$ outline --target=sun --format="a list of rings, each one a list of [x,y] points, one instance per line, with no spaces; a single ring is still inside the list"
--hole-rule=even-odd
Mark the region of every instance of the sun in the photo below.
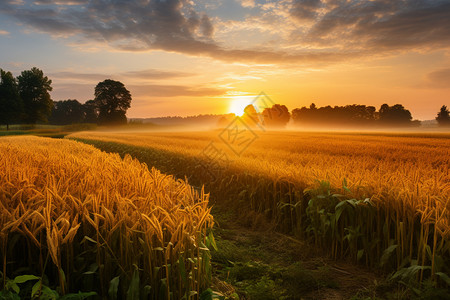
[[[247,105],[251,104],[254,97],[255,96],[238,96],[231,98],[231,100],[229,108],[229,113],[233,113],[237,116],[241,116],[244,114],[244,110]]]

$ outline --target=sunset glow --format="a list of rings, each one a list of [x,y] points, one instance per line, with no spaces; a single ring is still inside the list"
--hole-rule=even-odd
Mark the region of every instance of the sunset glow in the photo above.
[[[244,110],[246,106],[252,103],[253,99],[256,96],[236,96],[231,99],[229,113],[233,113],[237,116],[241,116],[244,114]]]
[[[95,84],[106,79],[120,80],[131,92],[133,99],[127,117],[153,117],[173,115],[222,114],[231,111],[241,112],[240,101],[230,100],[233,95],[268,93],[276,103],[284,104],[291,110],[314,103],[319,106],[358,104],[371,105],[378,108],[384,103],[392,104],[400,103],[410,110],[415,119],[433,119],[441,106],[450,104],[450,3],[446,1],[305,1],[298,0],[276,1],[242,0],[194,1],[128,1],[124,2],[79,0],[73,1],[18,1],[9,0],[0,2],[0,68],[10,71],[16,76],[22,71],[37,66],[53,81],[52,100],[78,99],[81,103],[93,98]]]
[[[258,299],[449,299],[450,283],[450,0],[14,0],[0,1],[0,299],[221,299],[225,300]]]

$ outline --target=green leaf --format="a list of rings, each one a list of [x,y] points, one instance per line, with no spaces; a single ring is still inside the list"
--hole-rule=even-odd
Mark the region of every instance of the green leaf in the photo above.
[[[364,253],[364,249],[362,249],[358,251],[357,254],[357,261],[361,261],[360,260],[362,257]]]
[[[439,276],[450,288],[450,277],[446,274],[442,272],[436,272],[435,275]]]
[[[58,270],[62,279],[65,284],[66,281],[66,277],[64,272],[62,268],[61,268]]]
[[[153,268],[154,276],[155,277],[156,277],[158,273],[161,268],[159,267],[155,267]]]
[[[212,246],[215,251],[218,251],[218,248],[216,243],[215,240],[214,236],[212,232],[210,232],[208,236],[208,238]]]
[[[59,296],[57,292],[53,290],[48,287],[43,285],[42,288],[41,295],[39,299],[42,300],[55,300],[59,298]]]
[[[85,275],[96,274],[94,273],[98,270],[98,266],[97,263],[94,263],[90,265],[88,269],[89,270],[83,273]]]
[[[203,300],[213,300],[213,292],[209,287],[208,289],[204,291],[200,294],[200,298],[198,299]]]
[[[345,196],[341,194],[340,194],[332,194],[332,197],[337,198],[341,198]]]
[[[120,280],[120,276],[116,276],[118,277],[115,277],[111,280],[109,285],[108,294],[110,298],[110,299],[115,300],[117,299],[117,294]]]
[[[20,300],[21,298],[16,294],[11,291],[3,290],[1,291],[0,292],[0,300]]]
[[[143,299],[149,299],[150,297],[149,298],[151,291],[151,287],[150,285],[146,285],[143,290],[144,296],[143,294]]]
[[[127,292],[127,300],[139,300],[139,283],[140,285],[139,278],[139,273],[138,268],[139,267],[135,266],[135,270],[132,277],[129,288]]]
[[[397,247],[399,245],[391,245],[384,251],[382,256],[380,260],[380,265],[383,266],[388,262],[392,254]]]
[[[39,280],[40,278],[36,276],[32,275],[23,275],[15,277],[14,282],[14,283],[19,284],[25,283],[25,282],[33,280]]]
[[[426,266],[412,265],[412,266],[398,270],[392,277],[392,279],[395,279],[399,277],[403,280],[410,280],[416,275],[418,271],[423,270],[431,269],[431,267],[430,266]]]
[[[98,242],[93,239],[87,236],[84,236],[83,240],[80,242],[82,243],[86,240],[91,242],[97,244],[97,243]]]
[[[20,292],[20,289],[18,285],[13,281],[7,281],[6,286],[5,285],[6,290],[12,290],[17,294],[21,293]]]
[[[356,199],[351,199],[344,201],[349,204],[354,208],[356,207],[356,203],[357,203]]]
[[[96,296],[98,294],[95,292],[81,292],[81,291],[76,294],[68,294],[58,299],[63,300],[82,300],[92,296]]]
[[[32,288],[32,292],[31,294],[32,298],[38,297],[39,295],[40,289],[42,282],[41,284],[41,280],[40,280],[34,284]]]
[[[187,282],[187,275],[185,265],[184,259],[183,255],[180,255],[178,262],[179,267],[180,271],[181,277],[185,286],[187,287],[188,283]]]
[[[159,298],[157,299],[165,299],[167,298],[166,294],[167,290],[166,278],[164,278],[160,280],[159,294]]]
[[[434,258],[435,266],[435,270],[439,272],[440,271],[446,266],[446,264],[443,258],[439,255],[435,254]]]
[[[213,299],[221,300],[225,300],[226,298],[223,294],[213,291]]]

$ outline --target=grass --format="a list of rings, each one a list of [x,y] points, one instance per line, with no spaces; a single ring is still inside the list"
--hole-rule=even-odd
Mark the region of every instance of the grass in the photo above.
[[[6,130],[6,126],[0,126],[0,137],[4,136],[25,135],[30,135],[43,137],[58,138],[63,138],[67,135],[74,132],[79,131],[94,130],[97,126],[94,124],[74,124],[70,125],[66,125],[62,126],[56,125],[11,125],[10,130]]]
[[[309,247],[304,242],[293,240],[287,236],[279,234],[270,229],[250,230],[225,209],[216,207],[212,210],[218,225],[214,228],[214,234],[218,250],[212,251],[212,262],[217,278],[228,284],[223,291],[216,287],[214,287],[232,299],[325,299],[335,295],[345,299],[350,298],[362,286],[372,289],[373,281],[374,276],[368,272],[354,267],[347,263],[341,261],[339,265],[351,270],[352,274],[348,272],[341,273],[334,267],[335,263],[332,259],[324,259],[323,253],[315,251]],[[232,290],[229,285],[233,286]]]

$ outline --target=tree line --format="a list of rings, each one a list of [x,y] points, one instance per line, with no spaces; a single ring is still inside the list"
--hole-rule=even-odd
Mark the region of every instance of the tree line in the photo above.
[[[132,98],[130,93],[121,82],[107,79],[97,84],[94,91],[94,99],[87,101],[83,104],[74,99],[55,101],[51,100],[52,82],[39,68],[24,71],[16,78],[9,72],[0,69],[0,124],[4,124],[9,131],[9,125],[22,123],[26,124],[47,123],[58,125],[81,123],[94,123],[102,125],[119,124],[127,124],[126,111],[130,106]],[[389,105],[384,103],[378,110],[373,106],[360,105],[332,106],[317,107],[313,102],[309,107],[294,108],[290,113],[286,105],[276,104],[258,113],[253,105],[248,105],[245,109],[242,119],[248,126],[263,126],[277,128],[284,128],[291,119],[294,125],[319,126],[389,126],[394,127],[403,126],[420,126],[420,121],[413,120],[411,113],[402,104]],[[444,104],[437,115],[436,120],[440,126],[450,126],[450,116],[449,109]],[[226,127],[234,117],[233,113],[221,117],[218,122],[219,127]]]
[[[250,104],[244,109],[244,113],[241,118],[245,124],[251,127],[258,125],[271,128],[284,128],[291,120],[294,125],[305,126],[349,126],[368,127],[372,126],[387,127],[397,127],[420,126],[420,121],[413,119],[410,111],[400,104],[391,105],[385,104],[381,105],[378,111],[374,106],[359,105],[333,106],[318,107],[313,103],[308,107],[295,108],[290,113],[286,105],[274,104],[272,107],[266,108],[261,112],[257,112],[254,106]],[[436,120],[440,126],[450,126],[450,114],[448,108],[444,104],[438,113]],[[226,127],[236,115],[230,114],[222,117],[218,122],[218,127]]]
[[[94,99],[81,104],[78,100],[74,100],[52,101],[50,94],[52,90],[52,80],[45,76],[42,70],[34,67],[30,70],[22,71],[20,75],[15,78],[10,72],[0,69],[0,124],[6,125],[8,131],[11,124],[25,124],[48,123],[56,125],[62,125],[78,123],[94,123],[102,125],[119,124],[127,123],[126,112],[130,107],[132,98],[130,93],[121,82],[107,79],[97,84],[94,91]]]

